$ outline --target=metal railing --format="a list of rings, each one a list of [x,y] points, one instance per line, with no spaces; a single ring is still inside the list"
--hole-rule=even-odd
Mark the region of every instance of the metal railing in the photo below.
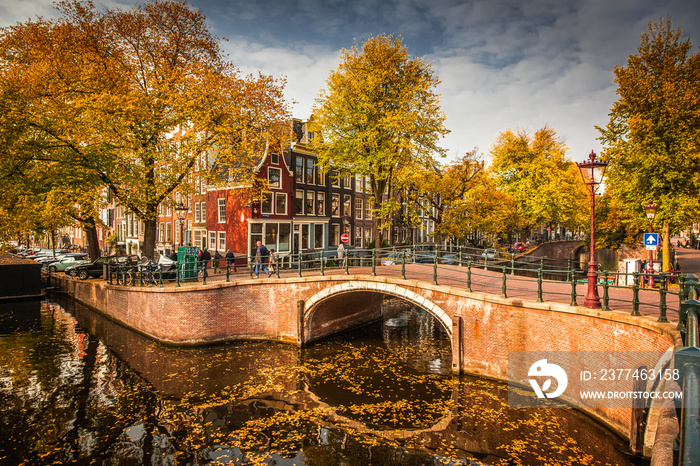
[[[684,347],[676,350],[675,355],[674,367],[679,370],[682,382],[682,399],[679,416],[679,444],[676,464],[684,466],[700,466],[700,335],[699,331],[700,303],[697,298],[700,293],[700,286],[695,275],[689,275],[682,291],[683,298],[687,298],[681,305],[678,328],[684,339]]]
[[[587,272],[570,261],[499,252],[493,254],[481,249],[458,247],[431,250],[395,247],[382,249],[348,248],[343,258],[338,258],[335,250],[304,251],[296,254],[276,255],[275,265],[265,264],[276,278],[295,276],[301,277],[346,274],[366,274],[416,280],[459,287],[471,292],[483,292],[506,297],[517,297],[543,302],[559,302],[576,305],[585,292]],[[658,314],[658,322],[668,322],[669,311],[675,317],[679,312],[682,288],[686,279],[684,275],[624,273],[601,271],[599,277],[602,310],[628,310],[633,315]],[[198,262],[175,263],[172,269],[164,270],[157,266],[110,266],[107,279],[112,283],[133,286],[162,286],[171,282],[180,287],[183,283],[218,280],[229,281],[255,277],[255,257],[238,256],[233,262],[223,259]],[[651,277],[656,282],[654,287],[644,287]]]

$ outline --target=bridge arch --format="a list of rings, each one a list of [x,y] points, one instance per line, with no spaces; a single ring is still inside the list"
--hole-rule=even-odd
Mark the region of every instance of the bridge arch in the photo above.
[[[441,307],[422,296],[412,291],[395,284],[390,283],[367,281],[348,281],[324,289],[313,295],[305,301],[305,306],[303,318],[304,326],[308,325],[316,311],[321,308],[322,303],[332,298],[342,294],[362,292],[375,293],[397,297],[405,300],[425,310],[437,319],[449,337],[452,342],[453,337],[452,326],[452,319]]]

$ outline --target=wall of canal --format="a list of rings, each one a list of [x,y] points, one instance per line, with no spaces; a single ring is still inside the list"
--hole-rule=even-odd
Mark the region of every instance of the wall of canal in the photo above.
[[[480,293],[469,293],[462,289],[396,278],[363,275],[325,276],[223,282],[162,287],[129,287],[110,284],[101,280],[82,281],[57,274],[52,279],[55,286],[105,316],[153,339],[172,345],[197,345],[236,340],[270,340],[305,345],[335,333],[362,325],[380,317],[379,304],[385,296],[400,297],[430,312],[444,327],[452,342],[453,373],[471,373],[502,380],[508,380],[509,351],[616,352],[665,352],[682,344],[675,323],[660,323],[654,318],[553,303],[538,303]],[[632,409],[594,407],[571,401],[574,405],[592,414],[626,437],[630,437],[633,414]],[[648,416],[644,451],[650,451],[655,441],[658,417]],[[570,377],[569,383],[575,390],[580,382]],[[521,380],[522,385],[528,386],[527,380]]]

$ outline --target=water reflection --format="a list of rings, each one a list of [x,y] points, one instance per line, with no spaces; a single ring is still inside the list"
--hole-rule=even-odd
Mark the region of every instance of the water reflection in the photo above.
[[[615,447],[624,448],[624,443],[574,410],[508,410],[506,385],[472,377],[452,378],[450,346],[439,323],[424,313],[393,301],[385,303],[384,321],[301,350],[285,344],[251,342],[195,348],[162,346],[70,301],[62,300],[43,306],[38,325],[0,331],[0,411],[2,424],[13,428],[0,430],[0,464],[89,464],[130,465],[275,464],[279,465],[402,464],[631,464]]]

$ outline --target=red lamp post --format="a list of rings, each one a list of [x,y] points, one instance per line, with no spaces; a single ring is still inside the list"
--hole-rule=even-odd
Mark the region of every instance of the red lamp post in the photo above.
[[[592,150],[587,161],[577,164],[586,185],[590,192],[591,217],[590,250],[589,270],[587,275],[588,289],[584,303],[584,307],[598,309],[602,307],[598,293],[597,286],[597,279],[598,275],[596,270],[597,264],[595,260],[595,221],[594,217],[595,207],[595,196],[597,188],[602,182],[607,162],[601,161],[596,159],[596,155]]]
[[[653,234],[653,229],[652,227],[658,206],[655,205],[650,201],[644,208],[646,216],[649,221],[649,232]],[[655,287],[654,279],[653,272],[654,274],[653,265],[653,252],[650,248],[649,253],[648,270],[650,274],[648,278],[648,283],[649,287]]]

